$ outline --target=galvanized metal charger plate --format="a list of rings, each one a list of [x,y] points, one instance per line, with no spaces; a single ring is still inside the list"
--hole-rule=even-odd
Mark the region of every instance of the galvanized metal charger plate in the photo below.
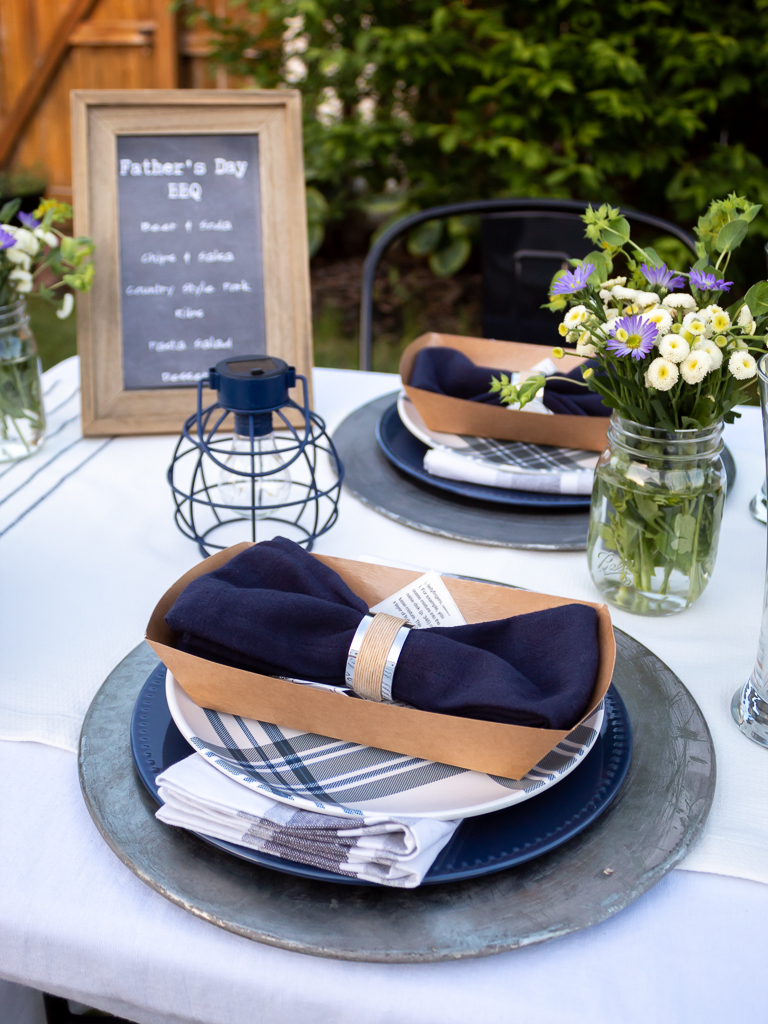
[[[344,484],[359,500],[384,516],[421,531],[460,540],[502,547],[547,550],[585,550],[587,544],[588,510],[557,510],[538,508],[514,508],[448,493],[445,489],[420,482],[397,468],[385,456],[376,439],[376,427],[383,413],[397,400],[397,391],[365,404],[353,412],[336,429],[333,439],[345,469]],[[723,457],[730,491],[735,480],[736,468],[730,451],[725,447]]]
[[[425,962],[484,956],[549,940],[609,919],[652,887],[683,858],[701,831],[711,805],[715,784],[715,756],[709,729],[695,700],[668,667],[638,642],[617,629],[618,656],[614,681],[627,707],[634,734],[633,756],[626,782],[610,808],[593,825],[557,850],[505,872],[470,880],[409,890],[344,886],[298,878],[235,859],[183,831],[159,823],[154,816],[156,806],[133,769],[129,731],[134,701],[158,659],[146,645],[138,646],[109,676],[92,702],[83,726],[79,757],[80,782],[86,803],[100,832],[119,858],[147,884],[187,911],[234,933],[293,951],[339,959],[378,962]]]
[[[332,438],[345,468],[344,485],[364,503],[383,515],[421,531],[461,540],[501,547],[552,550],[584,550],[587,542],[588,510],[555,511],[504,507],[497,504],[459,496],[417,481],[394,466],[385,456],[376,440],[376,427],[383,412],[396,401],[398,392],[394,392],[366,404],[352,412],[336,429]]]

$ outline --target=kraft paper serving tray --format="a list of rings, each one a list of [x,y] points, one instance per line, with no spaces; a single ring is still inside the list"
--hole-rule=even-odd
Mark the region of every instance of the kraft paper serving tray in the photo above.
[[[215,554],[192,569],[169,589],[154,609],[145,638],[193,701],[200,706],[344,740],[519,780],[572,730],[538,729],[437,714],[349,697],[214,663],[176,649],[177,635],[165,624],[165,616],[181,592],[194,578],[219,568],[250,545],[245,542]],[[444,577],[445,583],[468,622],[492,620],[575,602],[567,599],[488,584]],[[336,571],[370,607],[418,578],[422,573],[326,556],[313,555]],[[615,642],[609,612],[605,605],[579,601],[597,609],[600,656],[598,676],[585,718],[594,710],[610,686],[615,660]]]
[[[600,451],[606,447],[608,417],[598,417],[532,413],[445,396],[410,386],[410,380],[417,353],[428,345],[458,349],[477,365],[508,371],[529,370],[550,353],[546,346],[449,335],[431,332],[414,340],[402,353],[399,369],[404,388],[428,428],[432,431]],[[558,372],[566,374],[585,360],[568,352],[563,359],[557,361]]]

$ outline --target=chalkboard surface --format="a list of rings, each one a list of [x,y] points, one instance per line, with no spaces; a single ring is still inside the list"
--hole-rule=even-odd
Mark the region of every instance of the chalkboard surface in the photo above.
[[[258,136],[254,134],[223,135],[122,135],[117,138],[117,186],[119,207],[123,385],[125,390],[191,387],[219,360],[233,355],[266,354]]]

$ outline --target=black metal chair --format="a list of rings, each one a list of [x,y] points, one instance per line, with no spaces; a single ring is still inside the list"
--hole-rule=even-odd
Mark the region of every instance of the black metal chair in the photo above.
[[[516,340],[542,344],[558,344],[556,321],[549,311],[539,308],[547,299],[548,288],[554,273],[570,258],[582,258],[595,247],[584,235],[584,225],[580,217],[588,203],[579,200],[525,199],[476,200],[429,208],[400,219],[383,232],[371,249],[364,263],[361,296],[360,334],[360,370],[370,370],[371,360],[374,280],[381,257],[395,240],[423,222],[455,216],[479,215],[481,219],[481,248],[483,285],[482,304],[482,328],[484,337]],[[629,221],[670,235],[686,245],[695,256],[695,239],[686,231],[666,220],[622,207],[621,212]]]

